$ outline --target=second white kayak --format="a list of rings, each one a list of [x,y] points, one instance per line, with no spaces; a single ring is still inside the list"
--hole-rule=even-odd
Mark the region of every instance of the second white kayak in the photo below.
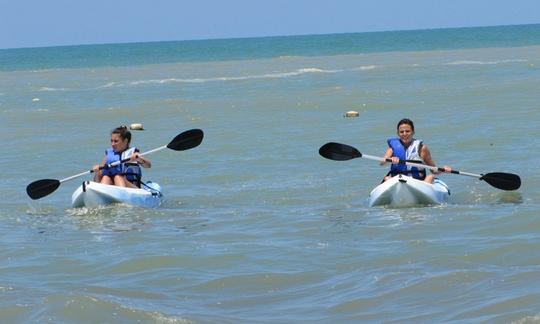
[[[441,179],[435,179],[433,184],[404,175],[398,175],[380,184],[371,191],[369,199],[369,207],[375,206],[386,205],[390,207],[408,207],[422,205],[434,205],[446,203],[450,195],[450,191],[447,185]]]
[[[161,204],[163,197],[160,186],[157,183],[147,182],[148,188],[144,186],[144,189],[136,188],[129,188],[103,184],[91,181],[85,181],[81,186],[76,189],[72,196],[72,207],[85,207],[92,208],[117,203],[122,203],[130,205],[151,208],[155,207]]]

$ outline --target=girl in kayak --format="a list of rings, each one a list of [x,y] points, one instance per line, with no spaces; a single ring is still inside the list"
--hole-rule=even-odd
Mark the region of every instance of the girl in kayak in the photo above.
[[[129,147],[131,139],[131,133],[126,126],[121,126],[114,129],[111,133],[111,148],[107,149],[101,164],[93,166],[92,170],[95,174],[94,181],[105,184],[136,188],[140,187],[141,173],[140,166],[147,168],[151,168],[151,162],[147,159],[139,155],[139,151],[136,147],[131,148]],[[100,169],[100,167],[122,160],[129,157],[129,161],[113,167]]]
[[[403,164],[398,164],[400,160],[411,162],[416,162],[432,166],[436,165],[427,146],[420,140],[413,138],[414,134],[414,123],[409,119],[404,118],[397,123],[397,132],[398,138],[392,138],[387,141],[389,147],[384,155],[381,165],[388,163],[384,160],[388,158],[392,159],[391,169],[385,177],[383,182],[399,174],[405,174],[417,179],[423,180],[433,184],[434,175],[441,172],[431,170],[431,174],[426,174],[426,170],[422,168],[413,167]],[[448,166],[444,166],[445,172],[451,172],[452,169]]]

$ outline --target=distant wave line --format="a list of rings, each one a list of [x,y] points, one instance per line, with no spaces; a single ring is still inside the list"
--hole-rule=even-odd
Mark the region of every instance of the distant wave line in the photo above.
[[[504,60],[486,61],[467,60],[463,60],[446,63],[445,65],[492,65],[508,63],[524,62],[528,62],[528,60],[526,59],[508,59]]]
[[[54,91],[66,91],[69,89],[64,88],[60,88],[46,87],[42,87],[37,90],[41,92]]]
[[[279,72],[256,75],[221,77],[199,78],[184,79],[180,78],[173,78],[155,79],[134,81],[125,83],[119,82],[109,82],[103,85],[92,88],[84,89],[79,89],[82,91],[94,90],[112,88],[116,87],[135,86],[149,84],[187,83],[200,83],[225,81],[237,81],[257,79],[275,79],[292,77],[304,74],[315,73],[336,73],[343,72],[343,70],[328,70],[317,68],[302,68],[288,72]],[[46,87],[42,87],[37,91],[77,91],[77,89]]]
[[[53,87],[42,87],[37,91],[85,91],[114,88],[119,87],[126,87],[153,84],[186,83],[195,83],[218,82],[238,81],[260,79],[276,79],[292,77],[306,74],[327,73],[337,73],[349,71],[367,71],[381,68],[381,65],[364,65],[362,66],[352,67],[348,69],[324,69],[311,67],[309,68],[302,68],[291,71],[277,72],[256,75],[234,76],[226,76],[203,78],[172,78],[154,79],[123,82],[108,82],[100,86],[86,89],[74,89],[61,87],[57,88]],[[502,59],[500,60],[487,61],[471,60],[460,60],[441,64],[451,66],[468,65],[491,65],[511,63],[522,62],[528,62],[528,59]],[[413,64],[408,66],[418,67],[423,65],[422,64]]]
[[[271,79],[291,77],[309,73],[336,73],[344,71],[342,70],[325,70],[317,68],[302,68],[294,71],[288,72],[280,72],[257,75],[240,76],[222,77],[203,78],[183,79],[174,78],[162,79],[144,80],[131,82],[130,85],[151,84],[181,83],[200,83],[222,81],[238,81],[256,79]]]
[[[110,82],[106,84],[98,87],[96,89],[110,88],[115,86],[119,83],[115,82]]]
[[[367,66],[363,66],[352,68],[351,71],[363,71],[372,70],[380,67],[377,65],[365,65]]]

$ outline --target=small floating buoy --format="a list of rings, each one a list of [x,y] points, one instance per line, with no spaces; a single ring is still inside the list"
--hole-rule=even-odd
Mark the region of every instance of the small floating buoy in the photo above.
[[[133,130],[144,130],[143,125],[140,123],[134,123],[130,125],[130,129]]]
[[[344,116],[345,117],[359,117],[359,112],[355,111],[347,111]]]

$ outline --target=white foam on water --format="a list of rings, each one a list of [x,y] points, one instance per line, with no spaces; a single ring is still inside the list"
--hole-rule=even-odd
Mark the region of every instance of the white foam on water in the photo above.
[[[258,79],[275,79],[292,77],[312,73],[336,73],[344,71],[342,70],[328,70],[316,68],[302,68],[287,72],[276,72],[257,75],[235,76],[212,77],[208,78],[188,78],[190,79],[174,78],[159,79],[143,80],[130,82],[129,85],[154,84],[183,83],[195,83],[216,82],[221,81],[225,82],[230,81],[238,81]]]
[[[353,71],[362,71],[373,70],[381,67],[377,65],[365,65],[367,66],[362,66],[350,69]]]
[[[445,63],[445,65],[492,65],[509,63],[524,62],[528,62],[528,60],[526,59],[504,59],[500,60],[487,61],[469,60],[462,60]]]
[[[42,87],[38,89],[39,92],[56,91],[67,91],[67,89],[65,88],[60,88],[46,87]]]

